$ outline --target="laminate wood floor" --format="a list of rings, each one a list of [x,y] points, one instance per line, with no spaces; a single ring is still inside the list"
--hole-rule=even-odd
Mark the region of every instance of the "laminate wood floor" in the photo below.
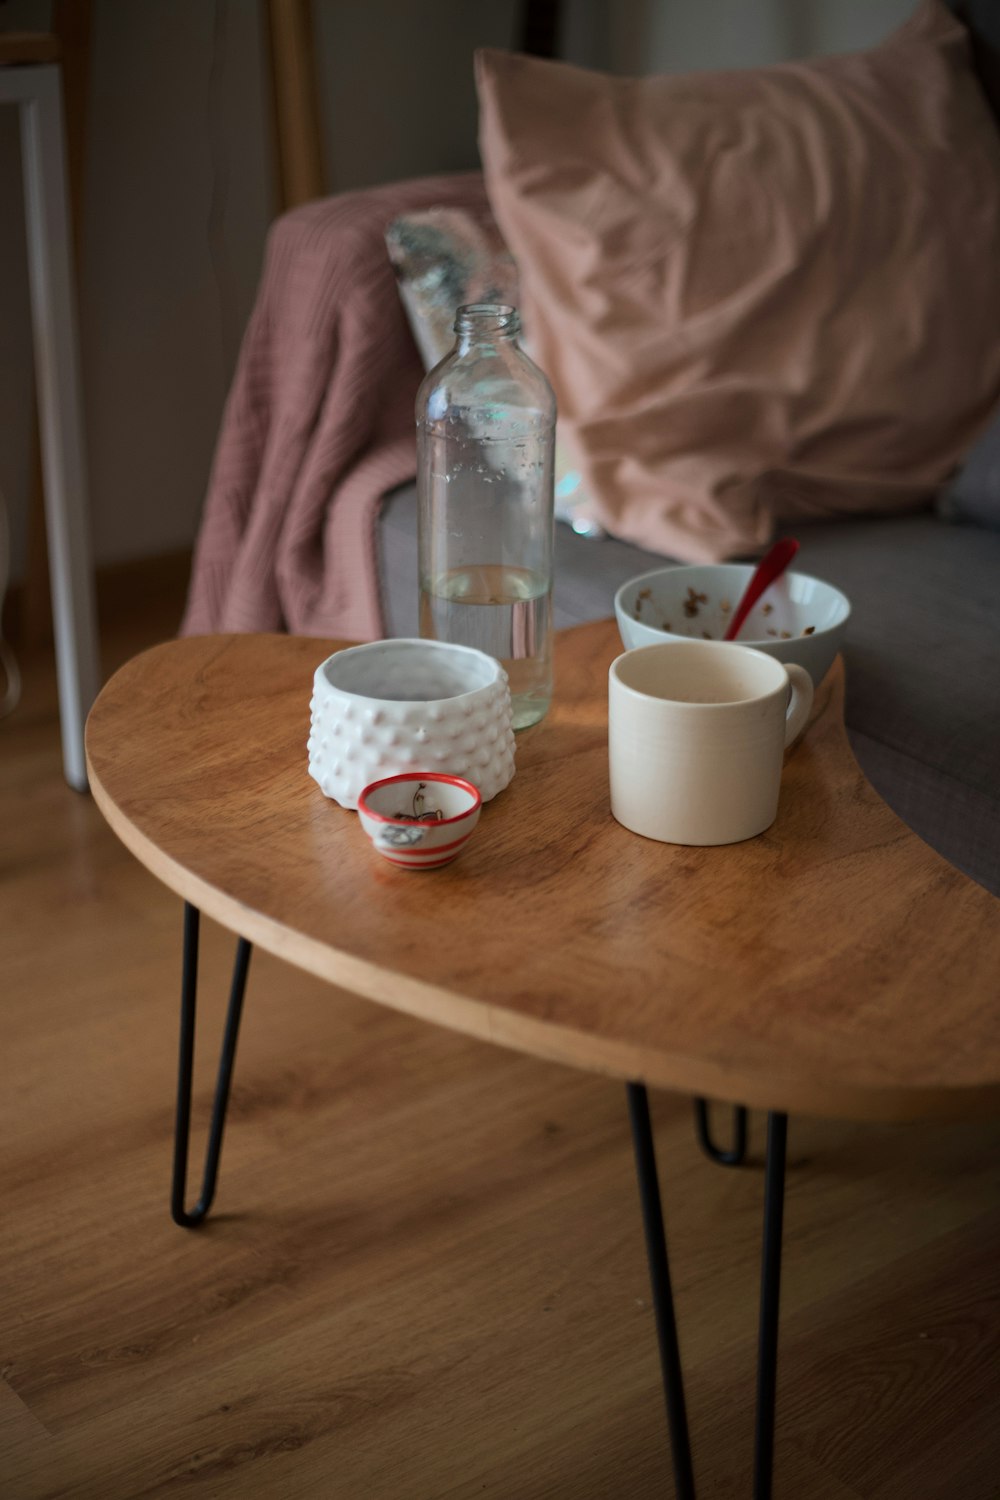
[[[181,906],[119,846],[90,801],[62,783],[52,663],[44,653],[27,659],[24,704],[0,726],[0,1495],[5,1500],[132,1500],[137,1497],[237,1500],[604,1500],[672,1494],[655,1340],[622,1086],[478,1044],[349,997],[257,953],[253,959],[215,1217],[199,1232],[177,1230],[167,1216],[180,954]],[[997,1500],[1000,1481],[1000,1126],[874,1127],[791,1121],[775,1491],[784,1500]],[[737,1172],[712,1166],[696,1149],[688,1100],[661,1094],[653,1100],[700,1496],[748,1497],[764,1121],[751,1117],[753,1163]],[[168,568],[110,590],[102,630],[107,668],[172,631],[179,613],[183,571]],[[233,941],[208,923],[203,944],[196,1120],[200,1147]]]

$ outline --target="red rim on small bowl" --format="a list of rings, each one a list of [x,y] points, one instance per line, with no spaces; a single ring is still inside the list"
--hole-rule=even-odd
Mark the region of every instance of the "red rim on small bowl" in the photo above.
[[[472,805],[460,813],[448,818],[436,819],[428,818],[414,820],[438,827],[443,827],[466,819],[482,805],[482,798],[478,789],[471,783],[459,777],[440,773],[420,772],[409,772],[379,780],[366,786],[359,795],[357,805],[371,819],[387,823],[397,823],[399,819],[379,812],[368,806],[366,800],[370,793],[387,786],[402,783],[425,782],[452,785],[470,793],[474,799]]]

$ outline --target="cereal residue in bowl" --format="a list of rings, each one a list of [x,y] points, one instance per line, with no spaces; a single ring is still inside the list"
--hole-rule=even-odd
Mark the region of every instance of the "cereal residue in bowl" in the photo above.
[[[643,616],[643,606],[650,607],[652,599],[652,588],[645,588],[638,593],[633,611],[633,618],[639,623],[645,624],[652,628],[673,633],[673,623],[664,619],[658,624]],[[711,609],[711,601],[708,595],[698,591],[692,586],[688,586],[686,596],[681,603],[686,620],[698,619],[703,608]],[[768,637],[785,640],[792,639],[792,632],[769,628],[765,631]],[[722,615],[728,615],[732,608],[731,601],[727,598],[720,600],[718,608]],[[773,613],[774,605],[766,602],[761,608],[765,618]],[[815,633],[816,625],[808,625],[800,633],[802,637],[809,636]],[[711,640],[716,638],[708,631],[703,629],[701,633],[703,639]],[[724,639],[724,632],[718,639]]]

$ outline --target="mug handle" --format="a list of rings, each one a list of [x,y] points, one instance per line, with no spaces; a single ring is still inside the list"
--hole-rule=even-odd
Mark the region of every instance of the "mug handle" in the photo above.
[[[813,703],[814,689],[812,680],[808,672],[802,667],[793,663],[783,663],[790,682],[790,696],[786,714],[786,722],[784,743],[785,749],[804,730]]]

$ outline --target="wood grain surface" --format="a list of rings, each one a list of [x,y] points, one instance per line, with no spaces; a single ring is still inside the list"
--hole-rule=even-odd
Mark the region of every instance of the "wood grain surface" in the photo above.
[[[178,898],[137,864],[92,803],[63,782],[54,661],[37,650],[25,653],[23,703],[0,727],[0,1065],[0,1183],[0,1495],[9,1500],[661,1500],[671,1493],[663,1401],[624,1094],[619,1082],[485,1044],[356,998],[261,951],[253,955],[216,1210],[197,1234],[177,1230],[167,1212],[177,1048],[181,913]],[[777,1500],[996,1500],[1000,1457],[996,1375],[1000,1362],[1000,1121],[898,1126],[800,1119],[791,1122],[778,1403]],[[746,1170],[715,1169],[696,1148],[688,1099],[661,1093],[652,1102],[700,1492],[713,1500],[744,1500],[752,1446],[764,1122],[754,1116]],[[104,662],[110,667],[177,629],[189,575],[186,562],[167,580],[162,560],[137,576],[100,579]],[[203,1145],[234,945],[230,932],[203,922],[193,1152]]]
[[[127,664],[104,689],[89,719],[87,742],[92,788],[105,817],[134,854],[171,888],[267,950],[351,991],[437,1023],[553,1060],[690,1093],[801,1113],[890,1120],[996,1112],[1000,1103],[999,902],[932,852],[876,797],[852,758],[842,723],[843,671],[835,666],[817,698],[814,721],[786,761],[778,820],[769,832],[742,845],[708,849],[680,848],[641,839],[614,823],[607,804],[606,669],[621,647],[610,620],[564,633],[557,642],[555,703],[544,723],[518,737],[518,771],[509,789],[487,806],[469,848],[452,867],[421,875],[391,868],[374,856],[354,816],[326,799],[307,775],[305,746],[312,673],[336,643],[278,636],[207,637],[167,643]]]

